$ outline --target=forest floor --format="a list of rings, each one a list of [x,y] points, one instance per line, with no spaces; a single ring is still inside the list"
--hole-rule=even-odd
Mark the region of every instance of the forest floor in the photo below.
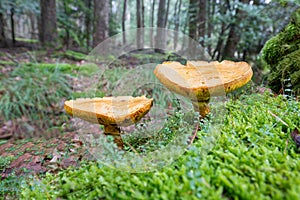
[[[63,133],[54,138],[47,138],[43,137],[43,133],[40,133],[40,137],[28,138],[24,138],[16,135],[17,129],[18,129],[17,125],[10,120],[7,121],[0,117],[0,157],[5,158],[9,158],[10,163],[1,173],[1,177],[4,178],[11,174],[20,175],[35,173],[53,172],[59,169],[64,169],[70,166],[77,166],[79,161],[82,159],[90,159],[89,155],[82,149],[82,143],[74,132]],[[0,49],[0,68],[1,74],[5,76],[15,68],[20,65],[32,63],[55,63],[59,61],[61,63],[80,64],[79,60],[70,59],[63,55],[64,52],[57,52],[38,50],[32,50],[22,47],[15,48]]]
[[[28,137],[23,133],[24,127],[18,124],[21,121],[6,120],[0,116],[0,158],[5,158],[10,162],[0,171],[2,179],[11,175],[23,175],[35,173],[56,172],[61,169],[64,169],[70,166],[78,166],[79,162],[83,160],[90,160],[94,158],[84,148],[83,143],[76,132],[65,129],[52,134],[52,137],[40,130],[36,137]],[[30,65],[37,62],[36,68],[39,64],[48,64],[65,63],[74,66],[80,66],[84,61],[84,54],[70,51],[39,50],[31,47],[16,47],[14,48],[0,49],[0,70],[2,78],[9,77],[11,72],[18,66]],[[152,57],[144,59],[143,53],[137,51],[133,56],[127,55],[121,56],[118,60],[118,65],[123,65],[134,67],[141,63],[161,62],[165,56],[156,54],[151,52]],[[17,120],[25,121],[27,126],[32,126],[26,117]],[[60,115],[64,115],[63,106],[61,106]],[[63,127],[64,123],[59,125]],[[1,89],[0,96],[1,98]],[[1,76],[0,81],[1,84]]]

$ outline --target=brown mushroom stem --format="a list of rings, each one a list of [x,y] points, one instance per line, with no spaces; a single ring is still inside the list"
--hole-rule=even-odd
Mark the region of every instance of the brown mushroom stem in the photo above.
[[[120,127],[119,127],[116,125],[104,125],[104,134],[106,135],[110,135],[114,137],[114,141],[117,145],[119,149],[123,149],[124,148],[124,144],[121,136],[121,132]]]
[[[200,115],[200,119],[201,119],[205,118],[208,113],[210,112],[210,108],[208,102],[209,104],[209,100],[205,101],[193,102],[192,101],[194,109],[197,113],[198,111]]]

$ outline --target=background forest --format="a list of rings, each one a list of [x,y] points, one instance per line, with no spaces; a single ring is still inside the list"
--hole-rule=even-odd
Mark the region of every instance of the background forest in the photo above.
[[[64,1],[56,0],[42,0],[38,1],[32,0],[1,0],[0,9],[0,47],[21,46],[20,42],[25,42],[37,43],[41,46],[53,44],[56,48],[67,49],[75,49],[80,51],[87,52],[108,37],[129,29],[145,27],[153,27],[166,28],[182,32],[199,42],[214,60],[228,59],[237,60],[255,60],[267,40],[281,31],[287,24],[291,15],[298,7],[296,1],[242,0],[211,1],[201,0],[122,0],[68,0]]]

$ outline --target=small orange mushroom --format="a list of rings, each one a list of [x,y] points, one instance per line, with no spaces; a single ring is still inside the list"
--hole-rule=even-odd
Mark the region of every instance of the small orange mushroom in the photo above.
[[[153,99],[146,98],[145,96],[138,97],[124,96],[120,96],[116,97],[90,98],[82,98],[74,100],[70,100],[65,102],[64,107],[65,111],[72,116],[77,117],[89,122],[104,125],[104,134],[113,136],[115,142],[119,148],[123,148],[123,142],[121,136],[120,126],[128,126],[138,122],[142,117],[148,113],[153,104]]]
[[[250,65],[245,62],[234,62],[225,60],[221,62],[216,61],[212,62],[200,61],[188,61],[186,65],[182,65],[181,63],[174,61],[165,62],[156,66],[154,73],[161,83],[165,85],[169,89],[192,100],[195,109],[200,113],[201,117],[205,117],[209,112],[209,108],[208,103],[211,96],[218,96],[235,90],[241,87],[250,81],[253,73]]]

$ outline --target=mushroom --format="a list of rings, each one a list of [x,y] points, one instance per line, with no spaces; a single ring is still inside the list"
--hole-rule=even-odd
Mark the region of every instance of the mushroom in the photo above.
[[[148,113],[153,104],[153,99],[146,98],[145,96],[136,97],[126,96],[120,96],[116,97],[90,98],[82,98],[74,100],[65,101],[64,106],[65,111],[72,116],[80,118],[91,123],[99,124],[104,125],[104,135],[111,135],[114,137],[114,141],[121,150],[123,147],[123,142],[120,134],[121,134],[120,126],[128,126],[138,122],[142,117]]]
[[[209,112],[209,100],[211,96],[218,96],[235,90],[241,87],[250,81],[253,73],[250,65],[245,62],[234,62],[225,60],[221,62],[215,61],[211,62],[201,61],[187,61],[186,65],[182,65],[181,63],[174,61],[163,62],[163,63],[156,66],[154,73],[161,83],[165,85],[168,89],[188,98],[191,99],[195,110],[199,112],[202,118],[206,116]]]

